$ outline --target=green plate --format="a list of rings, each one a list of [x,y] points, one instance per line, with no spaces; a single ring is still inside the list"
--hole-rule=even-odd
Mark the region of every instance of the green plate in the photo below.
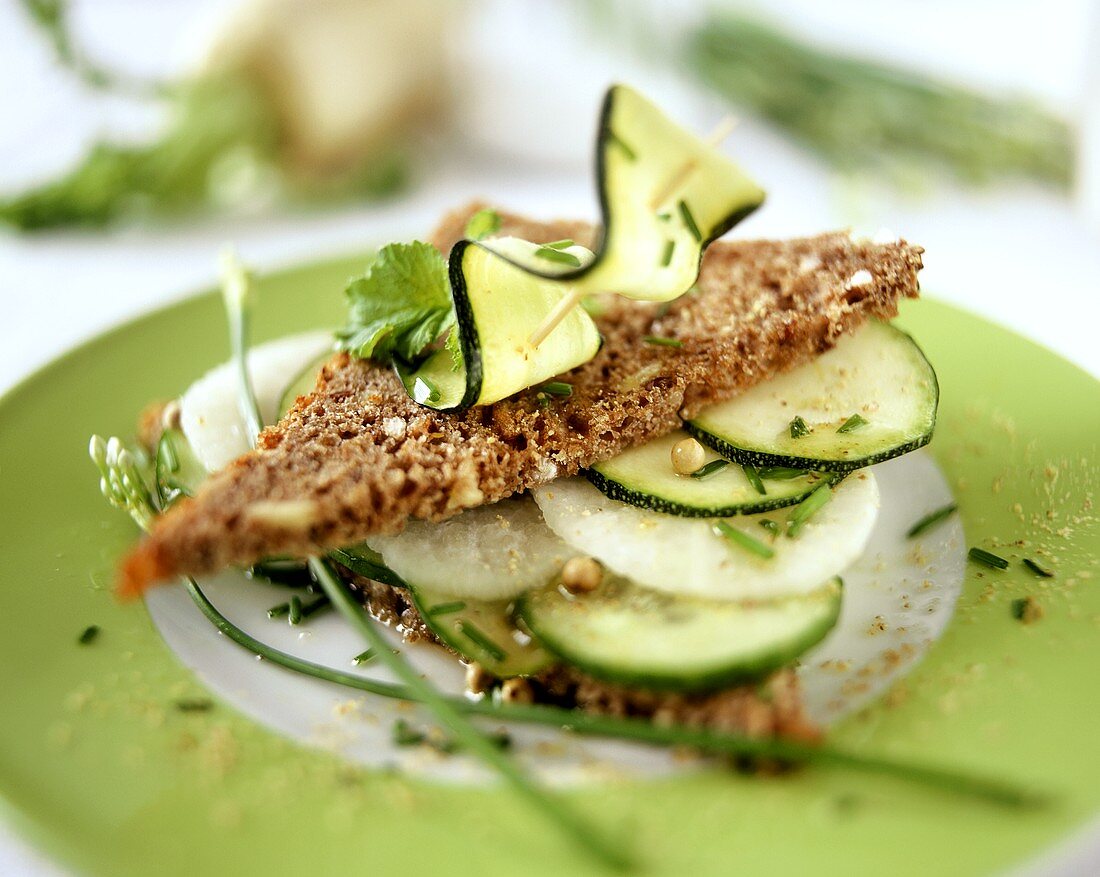
[[[45,850],[81,870],[97,874],[310,873],[580,874],[591,866],[503,789],[444,786],[351,767],[333,756],[296,746],[219,705],[207,713],[180,713],[172,702],[203,692],[163,645],[141,605],[117,605],[110,593],[113,562],[136,535],[129,522],[102,502],[85,449],[90,432],[131,434],[136,413],[150,400],[174,396],[202,371],[227,357],[218,299],[208,294],[151,315],[87,343],[26,380],[0,401],[0,514],[4,515],[0,652],[5,678],[0,694],[0,788],[6,814]],[[1100,384],[1052,354],[972,315],[927,300],[907,307],[903,319],[937,367],[943,388],[940,427],[931,448],[956,489],[969,542],[1013,559],[1005,573],[971,566],[954,622],[928,658],[886,702],[847,720],[831,734],[837,745],[991,772],[1057,794],[1057,804],[1040,812],[1011,812],[884,779],[819,768],[777,778],[745,778],[717,768],[671,779],[612,782],[573,793],[579,807],[631,839],[649,874],[808,873],[977,874],[1022,862],[1066,834],[1100,808],[1100,768],[1096,740],[1097,672],[1100,668],[1100,543],[1093,501],[1097,488]],[[339,322],[342,282],[363,263],[355,257],[285,272],[263,281],[255,329],[258,340],[305,328]],[[1011,603],[1025,594],[1037,596],[1046,616],[1029,626],[1012,618]],[[1039,580],[1018,562],[1036,556],[1058,571],[1055,579]],[[91,623],[103,629],[96,642],[80,647],[76,637]]]

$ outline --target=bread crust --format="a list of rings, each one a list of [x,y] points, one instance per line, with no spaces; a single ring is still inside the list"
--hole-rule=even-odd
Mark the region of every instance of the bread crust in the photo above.
[[[677,428],[682,419],[821,354],[870,318],[891,319],[901,299],[917,296],[922,249],[904,242],[876,243],[839,232],[790,241],[721,241],[708,248],[696,290],[663,307],[609,296],[596,320],[606,341],[595,358],[558,378],[572,384],[573,396],[545,401],[531,388],[495,404],[452,415],[423,408],[410,399],[392,370],[339,353],[321,369],[314,393],[300,397],[284,419],[263,431],[256,448],[211,477],[195,498],[179,502],[121,563],[119,593],[134,596],[150,585],[183,574],[205,574],[278,554],[305,555],[361,541],[373,533],[400,531],[410,517],[436,521],[566,475]],[[542,243],[567,237],[590,244],[596,235],[592,225],[565,221],[539,223],[504,213],[502,232]],[[431,241],[445,253],[461,237],[467,218],[484,205],[475,203],[446,216]],[[643,343],[643,335],[676,337],[681,348]]]

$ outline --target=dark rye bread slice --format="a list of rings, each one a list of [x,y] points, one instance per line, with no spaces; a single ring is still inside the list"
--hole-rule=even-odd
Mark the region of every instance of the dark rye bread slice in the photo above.
[[[884,245],[835,233],[787,241],[734,241],[717,243],[708,248],[697,290],[664,307],[609,297],[598,323],[606,341],[596,358],[559,377],[573,386],[573,396],[541,405],[536,389],[460,414],[438,413],[413,403],[391,369],[338,354],[321,370],[314,393],[301,397],[280,423],[263,431],[257,448],[212,477],[195,498],[178,503],[122,562],[119,592],[132,596],[154,583],[185,574],[208,574],[232,565],[247,565],[271,555],[303,555],[360,541],[375,532],[399,532],[409,518],[438,520],[568,474],[675,429],[683,418],[822,353],[869,318],[895,317],[900,298],[917,296],[921,249],[901,241]],[[567,237],[592,245],[594,228],[577,222],[537,223],[505,214],[502,231],[541,243]],[[448,215],[431,240],[445,253],[461,236],[467,219],[479,204]],[[644,334],[680,339],[682,348],[645,344]]]

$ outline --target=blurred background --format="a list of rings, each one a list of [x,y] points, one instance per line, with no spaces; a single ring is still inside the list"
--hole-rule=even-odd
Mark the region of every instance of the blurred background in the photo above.
[[[871,234],[886,228],[926,247],[925,292],[970,308],[1053,347],[1096,375],[1100,370],[1093,318],[1100,317],[1100,5],[1088,0],[1002,1],[960,0],[687,2],[502,0],[0,0],[0,391],[80,339],[213,281],[220,246],[230,240],[260,270],[426,234],[440,212],[476,196],[537,216],[597,216],[590,154],[600,96],[612,80],[633,83],[701,134],[730,112],[740,121],[724,147],[769,191],[767,205],[734,232],[744,236],[788,236],[847,226]],[[0,873],[54,873],[8,836],[0,825]]]
[[[4,0],[0,5],[0,333],[0,387],[86,335],[210,281],[218,248],[229,240],[259,269],[424,234],[441,211],[477,195],[534,215],[596,216],[591,157],[597,106],[609,81],[630,81],[701,133],[732,112],[740,123],[724,145],[769,192],[768,203],[735,234],[788,236],[848,225],[868,234],[886,228],[927,247],[925,290],[984,313],[1057,349],[1095,373],[1100,363],[1086,320],[1065,318],[1071,312],[1098,315],[1094,292],[1100,265],[1100,6],[1088,0],[986,3],[975,0],[684,3],[551,0],[241,0]]]

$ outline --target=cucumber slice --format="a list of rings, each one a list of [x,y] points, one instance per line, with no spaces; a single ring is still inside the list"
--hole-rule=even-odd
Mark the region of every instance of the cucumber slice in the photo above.
[[[573,308],[546,340],[535,349],[529,343],[529,338],[569,290],[551,277],[533,273],[481,243],[459,241],[450,253],[451,290],[458,329],[459,358],[443,347],[415,369],[398,363],[396,369],[408,393],[420,404],[439,410],[454,410],[490,404],[571,369],[593,358],[603,341],[593,319],[581,308]],[[536,246],[523,242],[503,246],[525,246],[533,252]],[[502,247],[501,241],[493,241],[494,247]]]
[[[584,474],[603,493],[610,498],[653,511],[685,517],[722,517],[763,512],[799,503],[824,480],[835,481],[839,476],[811,472],[789,479],[760,479],[766,492],[762,495],[749,479],[740,465],[733,463],[703,478],[677,474],[671,464],[672,447],[687,436],[682,430],[669,435],[629,450],[607,461],[595,465]],[[708,452],[707,464],[723,459],[713,452]]]
[[[182,496],[193,496],[201,484],[208,476],[208,472],[193,452],[183,433],[178,429],[170,428],[163,431],[158,444],[154,470],[157,493],[161,508],[166,509]]]
[[[673,595],[641,587],[620,576],[608,576],[597,591],[576,598],[555,583],[524,596],[518,604],[521,617],[540,641],[563,660],[602,680],[650,688],[692,691],[725,687],[739,681],[759,677],[787,664],[822,639],[835,624],[841,607],[841,585],[835,579],[805,595],[764,602],[732,602]]]
[[[414,586],[410,591],[413,603],[427,625],[444,643],[469,660],[475,661],[491,673],[501,678],[533,675],[553,662],[551,655],[528,634],[518,629],[513,620],[511,600],[488,601],[469,599],[457,601],[452,597]]]
[[[331,352],[326,352],[304,366],[286,386],[280,394],[276,418],[280,421],[294,405],[298,397],[312,393],[316,385],[319,371],[331,356]]]
[[[617,84],[609,90],[601,115],[597,154],[597,179],[604,224],[604,239],[582,281],[593,292],[610,290],[635,300],[668,301],[685,294],[697,281],[704,248],[761,205],[766,194],[718,149],[673,122],[656,106],[630,87]]]
[[[371,537],[371,547],[380,552],[385,565],[411,585],[453,598],[492,600],[511,599],[530,588],[544,585],[575,553],[545,525],[538,507],[529,497],[519,497],[471,509],[441,522],[411,521],[401,534]]]
[[[577,246],[555,249],[551,258],[544,247],[510,238],[458,242],[449,255],[449,275],[461,356],[443,348],[415,366],[397,363],[397,370],[408,393],[419,403],[438,410],[457,410],[489,404],[569,370],[592,358],[601,345],[598,330],[582,308],[574,308],[536,349],[527,341],[562,298],[576,291],[591,294],[611,291],[638,300],[669,301],[686,293],[697,280],[705,247],[762,204],[764,192],[721,152],[678,126],[635,90],[618,84],[607,91],[597,141],[597,178],[604,228],[603,242],[595,255]]]
[[[771,548],[775,555],[765,559],[713,532],[714,521],[681,517],[645,510],[608,498],[583,478],[561,479],[536,489],[534,494],[548,526],[574,548],[598,559],[609,569],[646,587],[681,595],[726,600],[767,599],[808,593],[859,557],[874,526],[878,508],[878,489],[872,474],[865,470],[850,475],[833,488],[831,499],[811,517],[795,537],[773,536],[760,522],[765,519],[775,521],[777,533],[786,533],[786,522],[797,506],[757,515],[733,517],[728,522],[731,527]]]
[[[751,465],[850,471],[907,453],[929,443],[935,426],[939,391],[935,372],[912,338],[887,323],[871,322],[856,334],[842,339],[833,350],[794,370],[759,385],[731,401],[708,407],[684,427],[727,458]],[[790,424],[795,417],[801,417],[811,432],[792,438]],[[837,432],[856,413],[867,422],[850,431]]]

